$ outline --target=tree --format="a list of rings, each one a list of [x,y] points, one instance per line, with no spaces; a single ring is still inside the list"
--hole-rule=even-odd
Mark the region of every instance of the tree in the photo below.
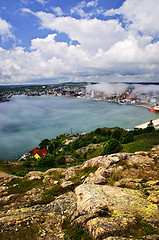
[[[155,128],[152,120],[150,120],[148,124],[146,129],[145,130],[144,128],[145,132],[150,132],[155,130]]]
[[[50,140],[49,139],[45,139],[44,140],[43,139],[39,145],[41,150],[42,149],[45,148],[46,149],[50,143]]]
[[[132,132],[128,132],[126,131],[121,134],[121,138],[120,139],[121,143],[125,144],[131,142],[133,142],[134,141],[133,134]]]
[[[102,132],[101,128],[97,128],[94,132],[96,134],[101,134],[101,130]]]
[[[116,139],[119,140],[123,132],[123,129],[118,128],[116,129],[112,132],[112,133],[111,137]]]
[[[54,156],[50,154],[45,154],[47,155],[43,156],[36,161],[36,165],[39,167],[54,167],[55,165],[55,157]]]
[[[112,139],[108,141],[105,145],[103,151],[103,155],[108,154],[115,153],[119,152],[122,148],[122,146],[118,140],[116,139]]]

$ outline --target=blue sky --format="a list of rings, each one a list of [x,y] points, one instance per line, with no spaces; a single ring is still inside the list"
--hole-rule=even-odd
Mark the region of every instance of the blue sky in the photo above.
[[[159,82],[159,29],[156,23],[159,23],[159,7],[158,0],[86,0],[82,1],[72,0],[0,0],[0,85],[8,84],[45,83],[54,83],[70,81],[86,81],[107,82],[115,81],[122,82],[141,82],[145,81],[154,82]]]

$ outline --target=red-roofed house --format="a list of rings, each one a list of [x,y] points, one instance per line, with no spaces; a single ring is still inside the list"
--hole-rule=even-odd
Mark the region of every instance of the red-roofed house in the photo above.
[[[37,159],[38,159],[43,156],[47,154],[48,153],[46,149],[44,148],[36,152],[34,156],[36,160]]]
[[[34,155],[35,154],[40,150],[37,146],[36,148],[35,148],[28,152]]]

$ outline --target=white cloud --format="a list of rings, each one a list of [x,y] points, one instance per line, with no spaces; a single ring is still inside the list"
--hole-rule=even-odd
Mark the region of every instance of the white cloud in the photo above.
[[[135,40],[134,36],[129,35],[126,39],[119,41],[107,50],[99,49],[97,53],[93,54],[86,50],[80,45],[75,46],[62,42],[56,42],[55,39],[56,34],[52,34],[44,38],[36,38],[31,41],[30,52],[26,52],[25,49],[18,47],[8,51],[1,48],[0,51],[0,62],[1,82],[8,81],[8,83],[34,81],[37,79],[61,79],[61,81],[68,80],[77,81],[77,79],[83,81],[134,81],[145,81],[158,80],[159,72],[159,61],[157,52],[159,51],[159,41],[158,43],[143,45],[139,42],[145,42],[140,39]]]
[[[104,92],[105,95],[110,96],[113,94],[120,94],[127,90],[128,86],[127,84],[117,83],[112,84],[110,83],[101,82],[101,83],[93,85],[88,85],[87,87],[87,91],[89,92],[91,91]]]
[[[0,19],[0,34],[2,38],[3,41],[8,40],[8,38],[14,38],[14,37],[11,31],[12,27],[7,21],[1,18]]]
[[[59,7],[55,7],[57,8],[53,8],[53,10],[58,16],[62,16],[64,14],[61,8]]]
[[[34,15],[39,18],[40,22],[40,27],[58,31],[59,32],[63,32],[67,34],[70,38],[72,40],[77,40],[82,46],[85,50],[93,53],[97,52],[99,48],[102,48],[104,51],[107,50],[116,42],[123,39],[127,33],[122,27],[120,23],[116,20],[103,21],[95,18],[96,19],[81,19],[81,20],[70,17],[60,17],[56,18],[53,14],[42,12],[40,12],[34,13],[29,10],[26,11],[29,11]]]
[[[101,8],[97,8],[98,4],[98,0],[94,0],[89,2],[84,1],[80,2],[77,6],[71,9],[70,11],[72,15],[76,14],[80,16],[82,18],[86,18],[88,19],[92,17],[92,16],[96,16],[102,13],[103,11],[103,9]]]
[[[153,42],[153,35],[146,22],[143,17],[139,17],[137,13],[139,8],[139,3],[135,0],[134,1],[126,0],[121,8],[107,12],[108,15],[118,13],[123,14],[129,21],[133,10],[132,24],[125,28],[115,19],[110,20],[88,19],[78,19],[71,17],[57,17],[53,14],[44,12],[33,12],[29,9],[23,9],[23,12],[36,16],[39,20],[39,28],[48,29],[54,32],[67,34],[71,41],[77,40],[80,44],[75,46],[62,42],[56,42],[56,34],[51,34],[44,38],[40,38],[32,39],[29,52],[22,48],[13,48],[11,51],[0,48],[0,64],[1,82],[6,81],[11,83],[18,82],[22,82],[33,81],[37,79],[54,79],[80,81],[118,81],[159,81],[159,41]],[[99,1],[90,1],[88,7],[95,6]],[[86,1],[81,1],[81,10],[86,6]],[[147,10],[149,0],[145,0],[145,13]],[[156,26],[152,26],[152,33],[157,32]],[[151,0],[151,4],[155,4],[155,0]],[[139,34],[143,25],[143,33]],[[132,2],[136,2],[136,9],[135,7]],[[145,21],[142,26],[141,21]],[[60,11],[60,7],[56,12]],[[140,3],[144,2],[141,0]],[[154,15],[156,20],[156,15]]]
[[[109,15],[122,14],[125,18],[128,23],[128,24],[131,29],[135,29],[145,34],[155,35],[159,33],[158,23],[159,21],[159,7],[158,0],[139,0],[141,1],[135,0],[126,0],[123,4],[119,9],[112,9],[105,12],[105,15]]]
[[[35,0],[38,2],[42,4],[45,4],[47,2],[44,0]]]
[[[87,3],[87,7],[97,7],[98,3],[98,0],[93,0],[95,1],[91,1]]]

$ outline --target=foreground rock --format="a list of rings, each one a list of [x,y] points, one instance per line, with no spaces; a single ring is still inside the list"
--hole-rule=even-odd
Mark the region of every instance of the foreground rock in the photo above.
[[[40,172],[30,172],[24,178],[20,178],[12,176],[5,176],[0,179],[0,230],[0,239],[28,239],[46,239],[62,240],[66,237],[69,239],[76,239],[72,234],[80,234],[82,240],[84,237],[78,231],[82,227],[89,235],[91,239],[106,239],[110,240],[121,239],[132,239],[132,237],[138,239],[159,239],[159,212],[158,208],[159,200],[159,181],[158,177],[159,165],[159,148],[157,147],[146,153],[142,151],[134,154],[120,153],[107,156],[101,156],[88,160],[81,165],[64,169],[50,169],[44,173]],[[76,223],[78,225],[75,229]]]

